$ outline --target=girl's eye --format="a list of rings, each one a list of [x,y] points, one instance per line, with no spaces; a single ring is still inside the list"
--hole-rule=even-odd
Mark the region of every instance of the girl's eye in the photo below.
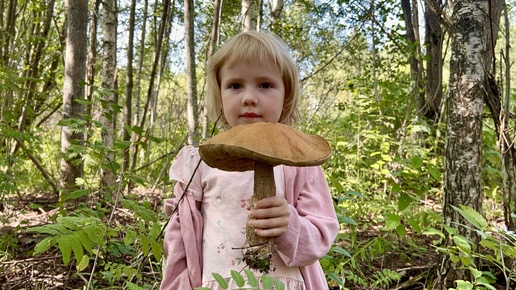
[[[241,85],[236,83],[233,83],[229,85],[228,88],[231,89],[237,89],[241,88]]]
[[[269,89],[267,88],[271,88],[274,86],[270,83],[262,83],[261,85],[260,83],[260,88]]]

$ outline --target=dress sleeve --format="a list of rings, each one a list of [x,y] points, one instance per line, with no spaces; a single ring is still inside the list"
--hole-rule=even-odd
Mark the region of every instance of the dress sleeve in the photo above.
[[[181,197],[183,191],[177,191],[178,188],[184,189],[187,188],[186,193],[192,197],[196,201],[202,201],[202,185],[200,179],[200,174],[198,168],[201,160],[198,153],[198,149],[191,146],[185,146],[180,151],[174,160],[169,171],[169,176],[170,180],[177,181],[174,192],[174,197],[166,200],[165,199],[164,206],[165,213],[169,216],[172,214],[176,206],[177,202]]]
[[[286,232],[274,241],[277,251],[287,266],[298,267],[310,265],[314,263],[325,255],[330,248],[339,230],[339,225],[328,185],[321,167],[285,167],[284,171],[285,175],[285,196],[289,204],[291,213],[290,217],[290,221]]]

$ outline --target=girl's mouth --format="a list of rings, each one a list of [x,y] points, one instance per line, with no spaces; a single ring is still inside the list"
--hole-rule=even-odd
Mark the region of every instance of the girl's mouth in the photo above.
[[[248,118],[256,118],[261,117],[261,116],[251,112],[247,112],[243,114],[239,117]]]

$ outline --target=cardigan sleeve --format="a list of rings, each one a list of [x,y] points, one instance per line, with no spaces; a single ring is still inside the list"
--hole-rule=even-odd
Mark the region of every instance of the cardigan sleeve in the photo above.
[[[335,239],[339,230],[339,226],[329,188],[321,166],[311,167],[285,167],[284,171],[285,179],[285,196],[289,204],[291,213],[290,217],[290,221],[286,232],[274,241],[277,251],[287,266],[298,267],[306,266],[314,264],[327,253]]]
[[[166,214],[170,217],[168,224],[165,231],[164,242],[164,257],[165,263],[163,271],[163,279],[161,283],[160,289],[192,289],[201,285],[202,281],[202,242],[203,220],[201,213],[197,208],[195,202],[202,198],[202,194],[199,179],[199,173],[195,169],[197,166],[199,159],[193,147],[184,147],[174,161],[169,173],[171,180],[178,181],[174,187],[174,198],[166,200],[164,206]],[[186,190],[185,197],[181,200],[181,197]]]

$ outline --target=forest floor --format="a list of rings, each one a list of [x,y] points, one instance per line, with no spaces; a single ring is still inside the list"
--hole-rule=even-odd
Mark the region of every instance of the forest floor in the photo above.
[[[48,251],[36,256],[32,255],[35,245],[44,238],[42,234],[26,231],[27,227],[40,226],[49,223],[52,216],[58,213],[59,209],[52,208],[55,204],[48,198],[37,196],[25,201],[15,200],[4,202],[3,209],[0,213],[0,274],[0,289],[83,289],[86,281],[83,275],[77,275],[75,267],[71,262],[67,267],[63,264],[61,254],[57,248],[52,248]],[[398,273],[403,279],[387,286],[377,287],[353,285],[352,279],[346,280],[346,287],[351,290],[384,289],[410,290],[427,289],[428,280],[435,278],[435,272],[438,261],[438,254],[432,246],[432,237],[418,235],[410,237],[410,244],[404,243],[394,243],[400,247],[387,250],[365,263],[360,264],[353,269],[357,277],[372,277],[387,268]],[[372,227],[356,233],[356,239],[355,244],[365,244],[384,234]],[[137,193],[144,199],[151,202],[157,211],[161,210],[162,200],[161,193],[148,190],[141,190]],[[119,215],[114,218],[130,222],[126,215]],[[149,282],[155,289],[159,289],[159,281]],[[147,273],[147,277],[160,277],[155,273]],[[106,285],[106,287],[96,289],[116,289]],[[38,204],[43,206],[33,208],[32,204]],[[346,249],[348,245],[340,245]],[[500,286],[496,289],[506,289]]]

